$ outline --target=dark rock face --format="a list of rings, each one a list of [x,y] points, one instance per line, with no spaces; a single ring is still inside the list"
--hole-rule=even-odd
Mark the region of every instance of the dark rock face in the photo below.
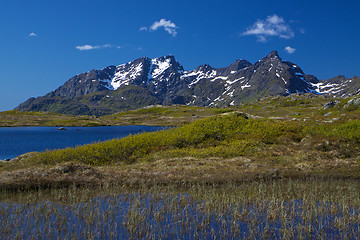
[[[314,76],[305,74],[300,67],[293,63],[281,59],[277,52],[273,51],[264,58],[253,64],[245,60],[238,60],[229,66],[221,68],[214,68],[207,64],[202,65],[191,71],[185,71],[182,65],[176,61],[175,57],[171,55],[153,59],[145,57],[117,66],[110,66],[100,70],[94,70],[74,76],[57,89],[42,97],[31,98],[16,108],[25,111],[46,111],[75,114],[90,114],[101,115],[158,104],[182,104],[198,106],[215,106],[222,107],[254,101],[266,96],[287,95],[295,93],[306,93],[342,95],[355,95],[360,87],[360,79],[356,77],[349,79],[342,76],[327,80],[319,80]],[[335,87],[340,87],[341,91]]]
[[[236,61],[228,67],[220,68],[217,69],[218,74],[221,76],[227,76],[231,74],[231,72],[238,71],[247,67],[251,66],[252,64],[246,60],[241,60],[243,59]]]
[[[304,77],[305,81],[311,84],[315,84],[319,83],[319,79],[316,77],[315,76],[306,74]]]
[[[110,66],[101,70],[91,70],[90,72],[84,73],[77,75],[70,79],[57,89],[45,96],[51,97],[56,96],[72,98],[83,96],[91,93],[100,91],[107,90],[107,86],[103,80],[111,79],[114,75],[115,71],[115,66]]]

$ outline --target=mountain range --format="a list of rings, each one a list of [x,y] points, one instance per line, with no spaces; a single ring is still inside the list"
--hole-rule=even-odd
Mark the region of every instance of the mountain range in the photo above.
[[[195,106],[223,107],[256,101],[264,97],[280,95],[284,96],[296,93],[309,93],[341,97],[349,97],[360,93],[360,81],[358,77],[347,78],[340,76],[325,80],[320,80],[312,75],[305,74],[299,66],[291,62],[282,60],[276,51],[273,51],[264,58],[253,64],[246,60],[238,60],[229,66],[221,68],[214,68],[207,64],[202,65],[191,71],[185,71],[183,67],[172,55],[151,59],[146,56],[127,63],[116,66],[109,66],[100,70],[94,70],[76,75],[55,90],[41,97],[31,98],[19,105],[16,109],[23,111],[45,111],[70,114],[102,115],[159,104],[164,105],[181,104]]]

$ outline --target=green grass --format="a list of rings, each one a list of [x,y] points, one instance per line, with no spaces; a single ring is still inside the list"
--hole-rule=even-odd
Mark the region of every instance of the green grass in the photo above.
[[[194,121],[201,118],[212,116],[220,115],[224,113],[234,111],[234,109],[226,108],[211,108],[177,105],[172,106],[152,106],[136,110],[121,112],[111,115],[106,116],[102,116],[100,119],[107,122],[112,125],[126,125],[133,124],[150,125],[173,126],[180,126]]]
[[[223,181],[230,179],[241,181],[246,178],[256,179],[271,176],[296,178],[305,176],[338,177],[360,178],[360,127],[359,110],[348,112],[343,107],[345,100],[332,108],[324,109],[324,104],[330,100],[321,96],[293,95],[293,96],[268,98],[253,104],[224,109],[183,106],[154,106],[98,118],[87,116],[72,117],[64,115],[37,113],[28,113],[36,118],[41,114],[55,122],[54,117],[62,117],[56,123],[74,125],[80,122],[85,126],[142,124],[179,126],[168,130],[152,133],[143,133],[119,139],[71,148],[32,154],[12,163],[0,163],[0,179],[6,184],[15,181],[11,174],[28,175],[32,179],[42,178],[44,182],[52,181],[51,177],[40,177],[29,172],[48,171],[49,176],[56,175],[56,166],[66,164],[83,164],[94,167],[95,181],[100,176],[112,181],[127,181],[131,177],[136,183],[146,179],[150,181],[171,182],[182,181],[197,182],[201,179],[207,182]],[[15,111],[9,113],[17,118],[24,115]],[[114,170],[114,173],[104,176],[102,170],[106,172]],[[59,181],[63,181],[67,176],[61,176]],[[113,179],[117,175],[122,177]],[[80,179],[86,179],[85,175]]]
[[[360,143],[360,121],[358,120],[350,120],[352,121],[347,121],[342,123],[334,124],[331,125],[331,127],[327,124],[320,124],[312,126],[309,126],[303,130],[305,132],[312,135],[324,136],[328,137],[339,138],[345,140],[352,141],[356,143]]]
[[[177,150],[189,150],[201,152],[208,150],[210,155],[216,155],[227,148],[231,148],[236,149],[229,154],[239,155],[246,151],[255,141],[271,144],[280,136],[286,136],[290,138],[295,138],[299,136],[295,135],[301,131],[301,127],[296,124],[292,124],[267,120],[249,120],[234,114],[233,115],[203,119],[182,127],[154,133],[147,133],[135,135],[118,140],[114,140],[80,147],[54,151],[49,151],[39,154],[36,158],[39,163],[53,164],[66,161],[74,161],[92,165],[104,165],[116,163],[132,163],[142,159],[151,158],[152,153],[167,152],[172,153]],[[249,142],[254,142],[250,145]]]
[[[310,124],[300,121],[281,121],[269,119],[247,119],[236,114],[229,115],[205,118],[181,127],[153,133],[144,133],[120,139],[72,148],[41,153],[32,158],[33,163],[51,165],[71,161],[97,166],[117,164],[127,164],[181,157],[207,158],[211,157],[230,158],[245,156],[252,158],[258,158],[264,161],[269,160],[281,161],[281,159],[287,157],[286,162],[297,161],[310,153],[318,153],[317,145],[311,145],[312,142],[329,142],[329,150],[320,152],[319,158],[331,158],[331,154],[341,154],[347,149],[346,158],[357,158],[359,151],[360,121],[356,120],[339,123],[315,123]],[[280,149],[280,157],[274,153],[279,152],[276,148]],[[335,151],[330,154],[331,150]]]
[[[343,120],[359,119],[360,114],[360,110],[357,105],[351,104],[347,107],[347,102],[352,98],[342,99],[337,99],[308,94],[294,94],[286,97],[269,97],[253,103],[246,104],[224,108],[218,108],[200,107],[179,105],[167,106],[162,106],[158,105],[141,108],[136,110],[120,112],[115,114],[98,117],[84,116],[75,116],[41,112],[34,112],[6,111],[0,113],[0,126],[86,126],[88,121],[95,125],[150,125],[173,126],[181,126],[205,117],[215,116],[230,112],[237,111],[252,115],[259,117],[272,118],[280,118],[286,120],[296,119],[299,120],[310,119],[314,121],[329,121],[335,118],[339,118]],[[324,109],[324,105],[331,100],[338,101],[335,107]]]
[[[112,115],[108,115],[99,117],[82,115],[67,115],[48,112],[24,112],[15,110],[0,112],[0,127],[33,126],[83,126],[134,125],[180,126],[204,117],[219,115],[223,113],[234,111],[233,109],[224,109],[184,106],[178,105],[180,106],[152,106],[130,111],[120,112]]]
[[[0,127],[9,127],[32,126],[93,126],[106,125],[106,123],[102,122],[97,119],[90,116],[76,116],[60,114],[48,112],[24,112],[15,110],[0,112]]]

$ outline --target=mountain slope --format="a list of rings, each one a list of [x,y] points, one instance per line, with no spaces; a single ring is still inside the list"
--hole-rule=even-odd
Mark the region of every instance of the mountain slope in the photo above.
[[[338,97],[347,97],[359,94],[360,92],[360,78],[355,76],[351,78],[345,78],[345,76],[341,75],[338,76],[330,79],[324,80],[310,81],[310,82],[317,92],[321,93],[322,94],[330,95]]]
[[[185,71],[182,65],[171,55],[153,59],[145,57],[117,66],[110,66],[100,70],[94,70],[74,76],[58,88],[42,97],[31,98],[16,108],[23,111],[48,111],[61,113],[103,115],[130,109],[134,109],[150,105],[159,104],[167,105],[176,104],[183,104],[197,106],[215,106],[222,107],[255,101],[263,97],[280,95],[284,96],[294,93],[332,94],[338,96],[356,95],[360,87],[359,78],[346,79],[342,77],[321,81],[314,76],[305,74],[300,67],[293,63],[281,59],[277,52],[273,51],[264,58],[253,64],[245,60],[238,60],[229,66],[221,68],[214,68],[207,64],[202,65],[191,71]]]

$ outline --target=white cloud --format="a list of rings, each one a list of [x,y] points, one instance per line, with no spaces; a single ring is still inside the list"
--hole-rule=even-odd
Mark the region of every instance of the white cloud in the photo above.
[[[171,22],[171,20],[161,19],[159,20],[161,21],[157,21],[152,24],[149,28],[145,27],[142,27],[138,30],[143,31],[156,31],[160,28],[165,28],[163,29],[171,35],[175,37],[177,34],[177,33],[176,29],[178,28],[175,23]]]
[[[299,30],[301,34],[305,34],[306,32],[307,31],[303,28],[299,29]]]
[[[257,37],[257,41],[260,42],[264,43],[268,41],[267,40],[264,36],[260,35],[258,36]]]
[[[36,33],[32,32],[27,35],[30,37],[37,37],[38,35]]]
[[[77,49],[81,51],[88,50],[98,49],[99,47],[100,46],[85,45],[81,46],[76,46],[76,50]]]
[[[258,41],[261,42],[265,42],[267,41],[267,37],[269,37],[273,36],[282,38],[287,39],[293,38],[295,34],[294,33],[290,26],[287,24],[283,18],[278,16],[279,15],[273,14],[275,15],[269,16],[264,20],[258,20],[243,33],[243,35],[253,35],[257,36]]]
[[[98,45],[91,45],[85,44],[87,45],[77,46],[76,45],[76,49],[77,49],[81,51],[91,50],[105,48],[117,48],[119,49],[123,47],[119,46],[115,46],[110,44]]]
[[[286,46],[285,49],[286,52],[290,54],[294,53],[296,50],[296,49],[289,46]]]

